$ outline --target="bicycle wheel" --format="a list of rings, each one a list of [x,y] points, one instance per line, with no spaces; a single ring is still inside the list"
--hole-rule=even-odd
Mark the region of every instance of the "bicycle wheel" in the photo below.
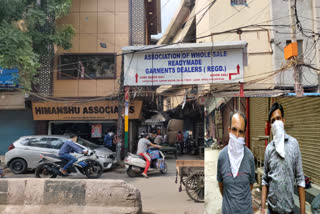
[[[197,202],[204,202],[204,171],[198,171],[193,173],[187,178],[185,186],[186,187],[186,191],[189,197],[192,199]]]

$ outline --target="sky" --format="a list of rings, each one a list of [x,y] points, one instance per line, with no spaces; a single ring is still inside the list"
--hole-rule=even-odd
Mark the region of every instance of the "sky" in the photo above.
[[[161,0],[161,22],[162,32],[159,34],[152,36],[152,38],[160,39],[163,35],[166,30],[167,27],[175,13],[181,1],[182,0]]]

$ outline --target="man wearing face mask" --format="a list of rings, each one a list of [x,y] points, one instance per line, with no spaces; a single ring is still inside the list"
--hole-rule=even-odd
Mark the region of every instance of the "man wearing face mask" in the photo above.
[[[264,173],[262,179],[262,202],[261,213],[265,214],[265,204],[267,198],[268,206],[268,213],[273,214],[285,214],[294,213],[294,185],[297,183],[300,201],[300,213],[305,214],[305,181],[302,166],[301,155],[298,142],[296,139],[285,133],[284,126],[285,120],[283,107],[278,103],[274,103],[271,108],[269,114],[269,120],[271,123],[271,129],[273,136],[273,140],[268,145],[265,151],[264,164]]]
[[[222,214],[235,214],[239,213],[244,214],[252,214],[253,212],[252,205],[251,190],[255,180],[255,171],[254,158],[252,153],[245,145],[244,139],[245,135],[247,122],[244,114],[240,112],[231,113],[230,117],[229,138],[229,144],[220,152],[217,167],[217,178],[219,185],[220,192],[223,198],[222,207]]]

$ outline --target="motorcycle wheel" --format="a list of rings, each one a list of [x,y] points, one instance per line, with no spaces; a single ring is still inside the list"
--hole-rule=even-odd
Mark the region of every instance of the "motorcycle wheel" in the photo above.
[[[101,176],[103,172],[103,168],[100,163],[96,162],[98,161],[90,160],[86,160],[86,161],[88,164],[89,165],[84,168],[84,173],[87,177],[87,178],[91,179],[95,179],[101,177]]]
[[[167,174],[168,170],[167,164],[165,162],[164,164],[164,168],[159,170],[161,171],[160,172],[163,174]]]
[[[130,177],[136,177],[137,175],[137,174],[132,168],[132,166],[128,166],[130,167],[127,169],[127,175]]]
[[[58,176],[55,174],[51,171],[46,168],[49,167],[56,167],[53,164],[49,163],[45,163],[41,164],[36,168],[35,173],[35,177],[38,178],[55,178]]]

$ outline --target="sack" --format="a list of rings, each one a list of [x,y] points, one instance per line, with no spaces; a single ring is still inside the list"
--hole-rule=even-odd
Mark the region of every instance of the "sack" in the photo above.
[[[159,151],[150,151],[150,153],[149,153],[152,160],[155,159],[159,158],[160,156],[160,155]]]
[[[305,189],[311,188],[311,184],[310,179],[309,177],[305,176]]]
[[[164,160],[162,158],[158,158],[157,165],[158,170],[159,169],[163,169],[164,167]]]

